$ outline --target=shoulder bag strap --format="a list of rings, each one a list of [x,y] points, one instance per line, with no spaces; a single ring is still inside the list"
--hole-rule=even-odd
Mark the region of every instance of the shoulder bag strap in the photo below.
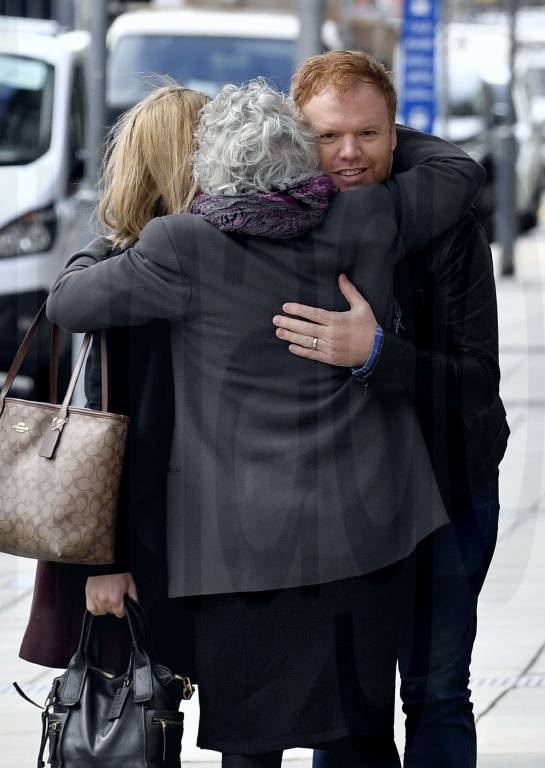
[[[5,400],[20,368],[28,353],[32,341],[45,314],[46,302],[44,302],[38,311],[25,336],[10,367],[0,393],[0,417],[4,409]],[[52,403],[56,405],[58,394],[58,327],[53,324],[50,358],[50,394]],[[80,352],[61,410],[64,414],[61,419],[66,419],[69,404],[82,368],[91,337],[91,333],[87,333],[84,338]],[[105,331],[101,330],[101,369],[102,391],[102,410],[107,412],[109,396],[108,379],[108,367],[106,337]]]
[[[0,416],[4,408],[5,399],[10,389],[22,363],[26,357],[32,340],[45,312],[45,302],[44,302],[29,328],[19,348],[7,374],[4,384],[0,393]]]

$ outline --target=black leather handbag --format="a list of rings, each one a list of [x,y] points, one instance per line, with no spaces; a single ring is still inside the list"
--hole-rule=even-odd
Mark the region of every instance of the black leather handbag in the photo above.
[[[193,689],[189,678],[174,674],[166,667],[154,661],[153,644],[146,616],[138,604],[126,596],[125,607],[132,642],[128,667],[125,674],[117,676],[93,666],[90,660],[93,631],[93,615],[85,612],[79,646],[66,671],[54,680],[42,714],[43,729],[37,768],[44,768],[44,751],[49,741],[49,763],[55,768],[179,768],[184,714],[178,711],[180,701],[191,697]]]

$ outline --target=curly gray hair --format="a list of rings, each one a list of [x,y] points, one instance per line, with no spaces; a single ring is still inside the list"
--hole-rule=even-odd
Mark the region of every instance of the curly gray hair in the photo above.
[[[240,86],[225,85],[216,97],[201,110],[195,136],[198,148],[193,156],[193,172],[196,183],[205,194],[233,195],[286,189],[318,173],[319,162],[317,141],[314,132],[304,124],[300,111],[291,97],[276,91],[261,77]]]

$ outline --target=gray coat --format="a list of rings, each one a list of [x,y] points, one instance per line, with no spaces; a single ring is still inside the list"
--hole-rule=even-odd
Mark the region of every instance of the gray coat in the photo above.
[[[482,181],[482,170],[458,149],[439,140],[406,132],[417,166],[384,185],[374,185],[336,196],[323,223],[309,234],[286,241],[222,233],[200,218],[189,214],[155,219],[146,226],[137,245],[122,254],[104,260],[101,239],[73,257],[60,275],[48,300],[48,317],[71,331],[141,324],[158,317],[170,321],[175,393],[175,418],[167,490],[167,537],[170,596],[261,590],[321,583],[373,571],[407,556],[420,540],[447,520],[413,408],[405,400],[386,399],[370,385],[366,392],[346,369],[322,365],[290,355],[275,335],[271,320],[287,299],[340,311],[347,308],[335,280],[344,271],[368,299],[380,324],[391,328],[393,309],[392,270],[404,252],[420,250],[436,235],[453,225],[469,206]]]

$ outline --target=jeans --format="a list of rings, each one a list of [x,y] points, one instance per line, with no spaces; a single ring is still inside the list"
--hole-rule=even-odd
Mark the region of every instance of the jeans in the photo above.
[[[476,733],[469,687],[469,669],[477,625],[477,601],[496,546],[499,510],[497,472],[481,493],[473,498],[471,504],[454,518],[454,522],[438,530],[417,546],[411,587],[413,594],[402,637],[399,658],[403,710],[406,716],[406,741],[403,768],[476,768]],[[332,768],[335,764],[325,751],[314,752],[313,768]]]
[[[335,768],[399,768],[400,764],[398,754],[393,739],[378,737],[355,737],[328,742],[327,764]],[[222,754],[222,768],[281,768],[283,752],[278,751],[266,754],[248,755]],[[316,754],[325,755],[324,751]]]

